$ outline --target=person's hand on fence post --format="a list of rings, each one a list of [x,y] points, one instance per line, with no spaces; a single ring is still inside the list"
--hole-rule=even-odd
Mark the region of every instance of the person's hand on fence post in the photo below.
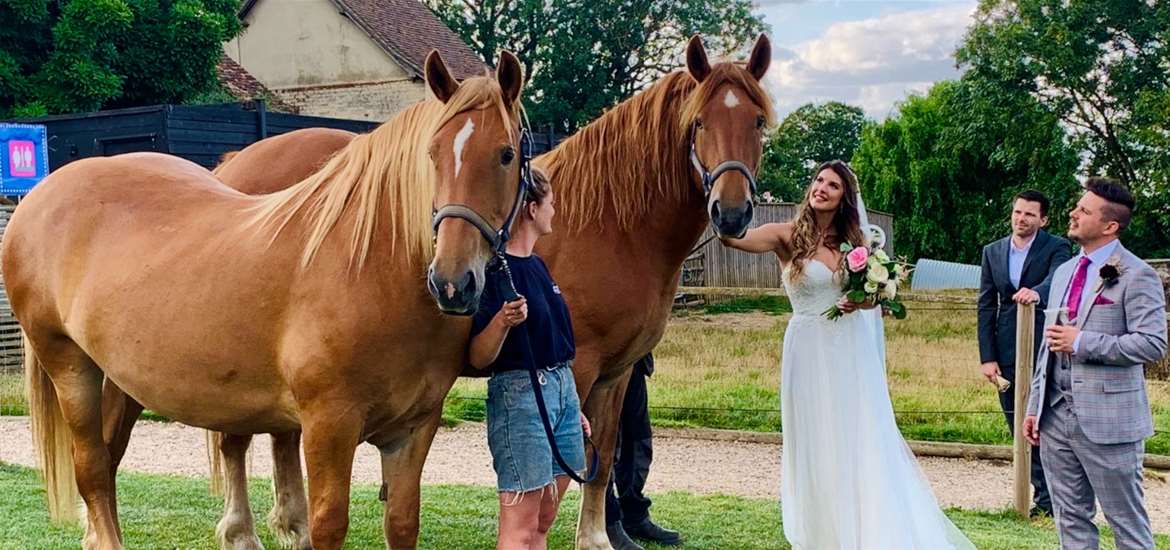
[[[1040,294],[1034,290],[1027,288],[1021,288],[1012,297],[1013,301],[1018,304],[1037,304],[1040,300]]]

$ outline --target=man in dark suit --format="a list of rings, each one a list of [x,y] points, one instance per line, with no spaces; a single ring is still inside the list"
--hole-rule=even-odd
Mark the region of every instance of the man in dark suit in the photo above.
[[[653,452],[646,380],[654,372],[654,360],[652,354],[648,354],[634,365],[621,412],[617,453],[607,495],[606,509],[607,533],[613,550],[644,550],[634,539],[670,546],[680,545],[683,541],[681,535],[676,531],[661,527],[650,519],[651,500],[643,493],[651,465]]]
[[[978,337],[983,376],[998,386],[1001,377],[1014,384],[1016,356],[1016,305],[1022,303],[1037,304],[1037,309],[1042,310],[1048,297],[1054,271],[1072,256],[1069,241],[1042,230],[1048,223],[1049,199],[1040,192],[1030,190],[1019,193],[1014,199],[1011,217],[1012,235],[986,245],[983,250],[981,283],[978,306]],[[1038,450],[1033,446],[1031,480],[1035,490],[1032,514],[1053,514]],[[1014,392],[1012,387],[1001,387],[1000,402],[1010,431],[1014,430]],[[1034,351],[1039,349],[1043,333],[1043,314],[1036,316]]]

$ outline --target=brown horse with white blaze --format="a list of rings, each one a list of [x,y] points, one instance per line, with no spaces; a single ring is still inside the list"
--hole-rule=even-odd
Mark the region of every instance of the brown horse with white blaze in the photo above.
[[[50,175],[27,196],[11,218],[0,255],[12,306],[27,336],[26,372],[32,422],[54,517],[68,516],[79,490],[87,506],[86,548],[122,548],[116,509],[112,442],[123,437],[124,421],[112,426],[102,413],[103,378],[127,393],[130,407],[146,406],[179,422],[232,434],[303,432],[309,480],[309,515],[313,548],[340,548],[348,526],[349,486],[354,448],[365,440],[388,452],[433,436],[443,399],[465,361],[469,320],[439,312],[473,312],[490,248],[475,225],[449,217],[433,232],[430,216],[436,207],[459,203],[498,228],[514,205],[519,182],[519,98],[523,79],[518,59],[505,52],[495,76],[455,81],[434,52],[425,63],[428,84],[437,98],[410,108],[371,133],[353,139],[312,176],[275,194],[253,197],[227,187],[201,167],[171,156],[145,153],[76,161]]]
[[[686,49],[687,69],[669,74],[638,95],[617,106],[548,153],[533,161],[547,172],[557,193],[562,224],[537,244],[538,252],[546,261],[571,307],[578,353],[573,372],[602,457],[598,481],[586,487],[578,531],[578,548],[608,548],[604,521],[604,489],[612,464],[618,416],[632,363],[652,350],[663,335],[683,262],[709,222],[719,235],[741,235],[751,221],[753,176],[762,154],[763,129],[772,121],[771,101],[760,83],[771,61],[771,46],[765,35],[759,37],[746,64],[726,62],[710,64],[699,37],[692,38]],[[384,455],[384,473],[390,489],[384,525],[403,543],[392,548],[413,548],[418,526],[417,471],[421,469],[430,440],[416,439],[402,452]],[[258,149],[263,141],[243,150],[235,160],[259,168],[280,158],[277,148]],[[300,157],[295,162],[319,162],[318,158]]]
[[[687,70],[670,73],[638,95],[617,106],[535,161],[549,176],[559,198],[562,226],[537,244],[537,253],[545,259],[572,312],[577,355],[573,368],[584,410],[593,425],[593,438],[602,457],[596,480],[585,487],[576,539],[578,549],[610,549],[605,527],[605,493],[612,466],[620,413],[633,362],[651,352],[664,333],[684,262],[709,222],[718,235],[742,235],[751,220],[752,189],[762,150],[763,130],[772,120],[771,101],[760,83],[771,61],[771,46],[766,36],[760,35],[746,64],[724,62],[711,65],[698,37],[692,38],[686,49]],[[723,174],[712,182],[704,173],[713,165],[712,175]],[[736,163],[744,168],[727,171],[723,167]]]

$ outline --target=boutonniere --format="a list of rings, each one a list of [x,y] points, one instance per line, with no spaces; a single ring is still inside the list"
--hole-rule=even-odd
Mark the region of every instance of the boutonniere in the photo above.
[[[1094,292],[1100,292],[1104,287],[1108,287],[1114,285],[1126,269],[1121,264],[1119,257],[1113,256],[1107,260],[1105,264],[1099,269],[1099,280]]]

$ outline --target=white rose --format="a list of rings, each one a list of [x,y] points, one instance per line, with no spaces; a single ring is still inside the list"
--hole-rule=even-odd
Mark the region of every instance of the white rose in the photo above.
[[[897,291],[897,287],[894,281],[887,281],[883,286],[883,298],[890,300],[896,299]]]
[[[864,285],[864,291],[868,294],[876,294],[879,289],[879,285],[876,283],[871,281],[867,281]]]
[[[894,274],[897,281],[899,282],[903,282],[907,280],[909,276],[909,271],[907,267],[901,264],[897,264],[895,268]]]
[[[867,275],[868,281],[879,284],[884,283],[889,280],[890,274],[888,269],[879,263],[878,265],[870,265]]]
[[[875,257],[882,262],[887,262],[891,259],[889,257],[883,249],[879,249],[874,253],[874,257]]]

